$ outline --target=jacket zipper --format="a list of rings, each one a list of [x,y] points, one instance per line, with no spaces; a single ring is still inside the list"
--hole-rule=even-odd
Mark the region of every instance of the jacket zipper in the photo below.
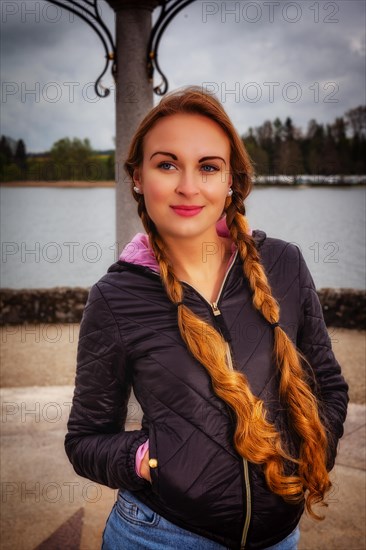
[[[249,479],[249,468],[247,459],[243,458],[243,468],[246,498],[246,515],[242,533],[240,548],[242,550],[246,549],[245,548],[251,517],[251,491]],[[221,316],[222,314],[218,306],[218,305],[225,283],[237,256],[238,252],[237,250],[234,258],[226,273],[215,302],[210,303],[200,292],[189,283],[182,281],[193,289],[203,300],[209,304],[215,317]],[[233,365],[230,347],[225,338],[227,365],[229,370],[234,370]]]
[[[218,303],[220,299],[224,286],[234,264],[238,254],[238,250],[236,250],[234,257],[232,260],[230,265],[226,272],[225,276],[222,282],[216,301],[212,302],[212,303],[205,298],[194,286],[189,283],[185,281],[180,281],[183,282],[195,290],[195,291],[205,302],[209,304],[215,316],[221,315],[221,312],[218,307]]]
[[[251,516],[251,491],[249,479],[249,470],[248,463],[247,459],[243,457],[243,468],[244,478],[246,493],[246,515],[244,524],[242,534],[240,549],[244,550],[245,548],[250,522]],[[229,370],[234,370],[233,367],[231,352],[229,344],[226,340],[225,342],[227,363]],[[213,302],[211,305],[213,312],[215,316],[221,315],[221,312],[217,306],[217,302]]]
[[[247,511],[242,533],[241,546],[240,545],[241,550],[244,550],[245,548],[251,517],[251,491],[249,479],[249,468],[247,459],[243,458],[243,465],[244,477],[246,492],[246,511]]]

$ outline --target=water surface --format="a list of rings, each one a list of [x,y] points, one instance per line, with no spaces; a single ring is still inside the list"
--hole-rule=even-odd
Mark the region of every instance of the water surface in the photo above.
[[[115,190],[111,188],[17,188],[1,187],[1,237],[2,243],[1,286],[11,288],[44,288],[58,286],[90,286],[100,278],[115,260],[118,252],[115,243]],[[263,229],[267,235],[296,243],[300,248],[312,274],[317,288],[334,287],[365,288],[365,187],[350,188],[302,187],[298,188],[276,187],[256,187],[246,201],[247,215],[252,229]]]

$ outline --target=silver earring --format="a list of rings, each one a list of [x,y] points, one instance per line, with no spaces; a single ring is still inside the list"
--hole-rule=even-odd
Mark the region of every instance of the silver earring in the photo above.
[[[134,186],[133,189],[136,193],[141,194],[142,194],[142,191],[136,186]]]
[[[227,195],[227,196],[231,197],[233,193],[233,192],[232,188],[229,188]]]

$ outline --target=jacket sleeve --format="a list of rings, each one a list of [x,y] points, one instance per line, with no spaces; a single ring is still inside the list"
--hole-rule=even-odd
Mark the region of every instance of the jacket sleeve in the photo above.
[[[98,283],[91,289],[81,322],[77,356],[77,367],[74,396],[68,424],[68,432],[65,438],[65,450],[77,474],[112,488],[125,488],[131,490],[138,490],[150,483],[135,473],[135,456],[137,449],[148,437],[147,432],[142,430],[125,431],[124,427],[127,415],[127,406],[131,388],[130,374],[126,364],[126,354],[119,330]]]
[[[321,305],[318,297],[313,279],[300,250],[299,249],[300,262],[299,269],[301,312],[301,319],[297,336],[297,346],[306,358],[312,369],[310,375],[313,380],[313,387],[319,403],[319,414],[327,432],[329,444],[328,461],[328,470],[332,469],[334,465],[338,442],[343,434],[343,425],[346,417],[348,400],[348,386],[342,375],[340,366],[332,350],[331,342],[324,319]]]

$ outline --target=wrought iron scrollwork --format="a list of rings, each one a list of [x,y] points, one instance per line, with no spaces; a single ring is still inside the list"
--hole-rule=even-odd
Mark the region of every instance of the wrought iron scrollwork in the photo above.
[[[154,87],[154,92],[160,96],[164,95],[168,89],[168,81],[161,69],[158,60],[158,49],[160,41],[165,30],[171,21],[178,13],[180,11],[195,0],[163,0],[160,13],[151,33],[147,53],[147,66],[148,78],[152,81],[155,68],[163,80],[159,85]]]
[[[102,72],[96,81],[94,86],[97,96],[103,98],[107,97],[110,93],[110,89],[102,85],[101,81],[111,62],[112,66],[112,74],[115,78],[117,68],[116,49],[114,40],[110,31],[100,16],[98,5],[98,0],[56,0],[49,0],[49,2],[62,8],[70,12],[84,20],[96,33],[102,42],[105,52],[106,63]],[[152,30],[149,41],[147,52],[147,70],[148,78],[152,81],[155,69],[163,79],[159,85],[154,87],[154,92],[160,96],[164,95],[168,89],[168,81],[161,69],[158,60],[158,50],[161,38],[166,28],[174,17],[184,8],[196,0],[161,0],[161,10],[158,18]]]
[[[74,0],[49,0],[49,2],[62,8],[70,12],[84,20],[96,33],[102,42],[105,52],[106,63],[102,72],[95,82],[94,89],[98,97],[104,98],[110,95],[110,89],[102,85],[101,81],[111,62],[113,77],[116,73],[116,49],[112,34],[100,16],[98,5],[98,0],[83,0],[83,3],[81,4]]]

